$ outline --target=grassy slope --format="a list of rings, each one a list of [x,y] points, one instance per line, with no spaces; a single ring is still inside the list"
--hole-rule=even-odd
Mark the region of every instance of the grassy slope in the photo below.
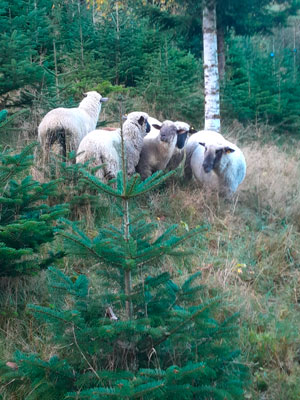
[[[228,306],[233,310],[240,311],[240,346],[246,360],[253,369],[253,389],[247,395],[249,399],[295,400],[300,398],[300,341],[299,337],[300,319],[300,201],[300,151],[294,148],[279,148],[274,145],[254,143],[242,147],[245,153],[248,167],[247,176],[239,190],[238,198],[232,203],[226,203],[214,192],[203,191],[192,182],[188,184],[179,176],[175,176],[162,188],[143,199],[141,206],[151,210],[152,217],[162,226],[175,222],[184,230],[200,224],[209,225],[204,242],[193,241],[192,245],[196,251],[193,256],[182,261],[167,260],[163,267],[172,270],[177,275],[186,275],[200,269],[203,274],[203,281],[211,288],[218,288],[226,293]],[[0,359],[9,360],[14,348],[43,353],[46,358],[56,350],[50,347],[41,329],[21,307],[16,307],[16,299],[24,305],[28,302],[46,301],[44,290],[45,280],[44,274],[33,280],[3,281],[1,303],[5,304],[0,315]],[[5,388],[0,388],[0,394],[5,395]],[[15,398],[21,398],[19,393]]]

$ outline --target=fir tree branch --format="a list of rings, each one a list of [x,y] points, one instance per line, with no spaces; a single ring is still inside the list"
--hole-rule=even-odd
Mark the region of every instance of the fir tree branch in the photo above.
[[[81,247],[82,247],[86,250],[90,252],[95,258],[100,260],[103,261],[103,257],[100,256],[97,252],[93,250],[93,248],[86,246],[83,245],[82,242],[81,242],[73,236],[69,236],[68,233],[62,233],[65,232],[60,230],[58,233],[60,235],[64,238],[68,240],[70,240],[76,244],[77,244]]]
[[[82,330],[83,329],[79,326],[74,324],[74,321],[66,321],[66,319],[57,315],[52,312],[52,310],[46,307],[38,306],[36,306],[32,304],[28,304],[27,307],[35,313],[41,313],[39,314],[45,315],[51,318],[56,319],[62,322],[66,325],[70,325],[71,324],[80,330]]]
[[[213,304],[218,302],[220,300],[216,300],[212,302],[203,307],[191,315],[191,316],[180,323],[174,328],[169,332],[164,334],[164,336],[155,342],[151,345],[151,348],[159,345],[165,341],[178,331],[185,325],[189,322],[193,320],[209,308]],[[145,348],[141,350],[141,352],[145,352],[149,351],[149,348]]]
[[[88,360],[80,348],[78,344],[75,332],[74,325],[73,323],[72,327],[73,335],[75,343],[76,346],[78,350],[82,356],[89,366],[92,371],[98,379],[100,382],[101,380],[101,379],[94,368],[93,367]]]

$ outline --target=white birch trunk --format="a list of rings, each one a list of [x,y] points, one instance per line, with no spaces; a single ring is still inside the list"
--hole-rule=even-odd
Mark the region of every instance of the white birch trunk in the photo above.
[[[203,10],[203,58],[204,78],[205,100],[205,130],[212,130],[220,132],[220,105],[219,82],[218,63],[217,40],[216,15],[216,4],[215,0],[206,0]]]

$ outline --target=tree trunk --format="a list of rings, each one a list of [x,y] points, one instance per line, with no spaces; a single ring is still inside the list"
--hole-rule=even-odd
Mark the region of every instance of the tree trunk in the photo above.
[[[203,59],[205,95],[205,129],[208,130],[220,131],[220,106],[219,83],[218,63],[217,40],[216,17],[216,4],[215,0],[206,0],[203,10]]]
[[[218,26],[217,33],[217,37],[218,57],[218,64],[219,78],[221,82],[224,79],[225,75],[225,43],[224,32],[223,28],[219,27]]]
[[[82,22],[81,15],[81,1],[79,1],[78,4],[79,22],[79,27],[80,43],[81,61],[82,66],[84,66],[84,57],[83,40]]]
[[[55,77],[55,81],[57,101],[59,98],[59,90],[58,73],[57,61],[56,44],[55,39],[53,39],[53,51],[54,59]]]

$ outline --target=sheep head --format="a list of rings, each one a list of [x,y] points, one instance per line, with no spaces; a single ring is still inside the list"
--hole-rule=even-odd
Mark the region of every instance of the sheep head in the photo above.
[[[178,143],[177,147],[182,148],[184,145],[187,135],[187,133],[185,129],[179,128],[175,125],[177,124],[171,121],[167,120],[160,125],[158,124],[152,124],[152,126],[160,131],[160,140],[164,142],[169,143],[173,142],[173,141],[176,135],[177,137],[177,143]],[[183,137],[179,138],[180,134]]]
[[[148,122],[148,114],[144,112],[132,112],[127,115],[124,117],[123,115],[123,120],[125,117],[125,120],[138,126],[141,128],[142,134],[144,136],[149,132],[150,132],[151,127],[149,123]]]
[[[99,100],[100,103],[108,101],[108,98],[107,97],[103,97],[96,91],[91,91],[83,93],[83,96],[86,97],[90,96],[95,98]]]
[[[206,173],[208,173],[217,168],[220,164],[222,157],[223,157],[235,151],[233,148],[225,144],[209,144],[201,142],[198,143],[205,148],[204,153],[203,168]]]

